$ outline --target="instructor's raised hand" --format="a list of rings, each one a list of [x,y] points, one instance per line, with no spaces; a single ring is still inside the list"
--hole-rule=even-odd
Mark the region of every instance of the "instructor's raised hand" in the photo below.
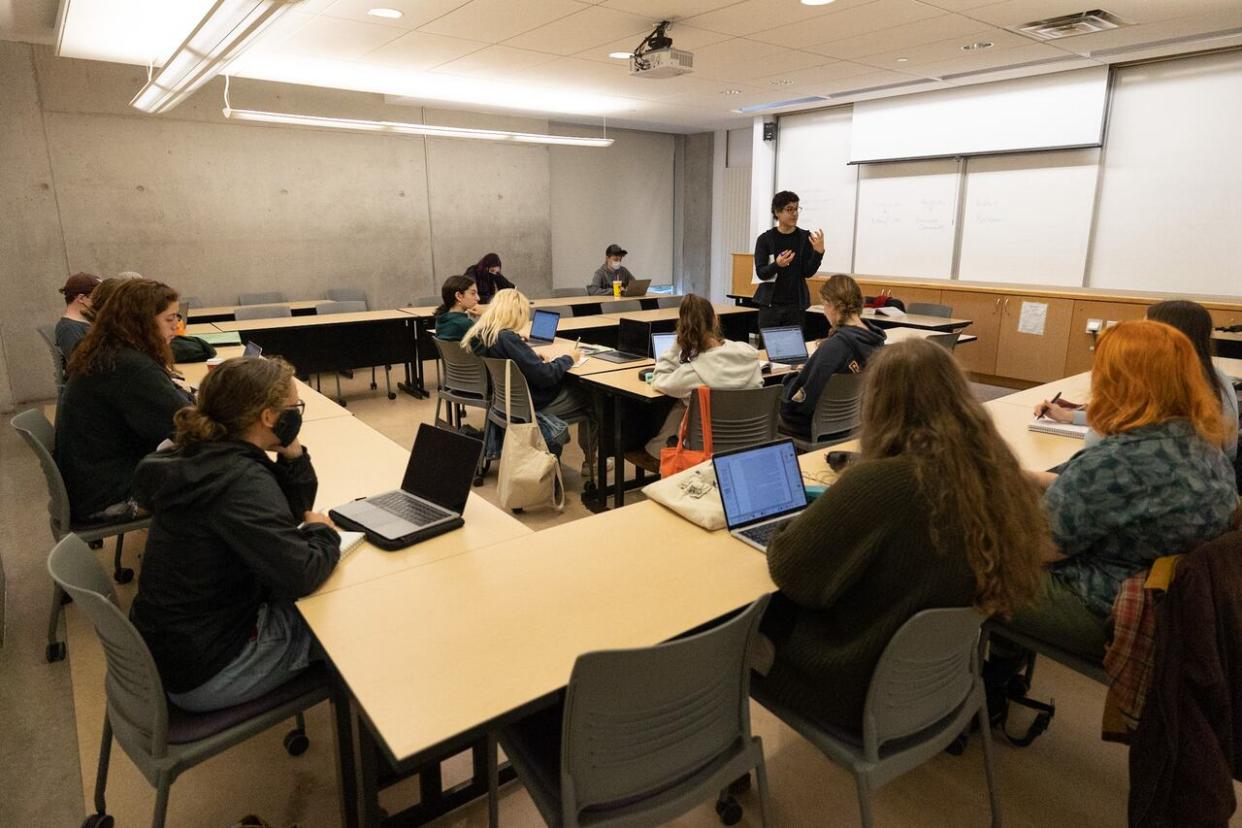
[[[825,252],[824,231],[820,228],[810,233],[810,242],[814,250],[818,253],[822,254]]]

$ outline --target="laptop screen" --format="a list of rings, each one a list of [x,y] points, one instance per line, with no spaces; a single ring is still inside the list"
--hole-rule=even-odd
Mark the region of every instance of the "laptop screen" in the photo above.
[[[756,447],[715,455],[713,461],[728,528],[733,529],[804,508],[807,501],[793,442],[786,440]]]
[[[245,345],[243,353],[243,357],[258,357],[262,355],[263,351],[262,347],[252,341],[248,341]]]
[[[629,319],[622,317],[619,322],[617,350],[626,353],[643,356],[647,356],[650,345],[650,323]]]
[[[795,325],[790,327],[781,327],[765,328],[761,330],[768,357],[771,361],[806,360],[807,352],[801,329]]]
[[[655,333],[651,335],[652,349],[652,356],[657,359],[676,345],[676,333]]]
[[[560,316],[559,312],[537,309],[533,313],[530,335],[531,339],[550,341],[555,338]]]
[[[459,514],[464,511],[478,460],[483,448],[482,441],[424,423],[419,427],[401,488],[406,491]]]

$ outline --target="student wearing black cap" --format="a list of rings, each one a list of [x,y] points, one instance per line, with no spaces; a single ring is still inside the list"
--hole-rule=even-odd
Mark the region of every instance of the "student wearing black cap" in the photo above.
[[[623,291],[635,277],[622,264],[623,257],[627,255],[627,251],[614,243],[606,247],[604,264],[594,272],[591,282],[587,288],[588,295],[613,295],[613,281],[621,281]]]
[[[69,277],[64,286],[58,290],[64,295],[66,305],[65,310],[55,327],[55,340],[66,362],[72,352],[85,336],[90,326],[91,293],[102,280],[97,276],[85,273],[78,273]]]

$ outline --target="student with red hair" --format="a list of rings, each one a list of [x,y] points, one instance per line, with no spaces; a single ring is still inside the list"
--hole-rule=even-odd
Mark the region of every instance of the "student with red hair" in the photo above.
[[[1087,421],[1103,439],[1075,455],[1048,487],[1044,502],[1060,557],[1051,565],[1034,606],[1015,614],[1010,626],[1090,658],[1103,658],[1112,605],[1123,580],[1149,567],[1156,557],[1184,552],[1225,532],[1239,502],[1234,473],[1222,449],[1226,436],[1219,396],[1206,380],[1194,348],[1187,336],[1169,325],[1149,320],[1124,322],[1104,332],[1096,349]]]

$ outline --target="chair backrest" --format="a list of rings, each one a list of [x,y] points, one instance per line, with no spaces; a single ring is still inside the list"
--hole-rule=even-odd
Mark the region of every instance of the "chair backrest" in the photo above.
[[[566,305],[542,305],[537,308],[532,308],[532,315],[535,309],[540,310],[555,312],[559,314],[562,320],[573,316],[573,310],[572,306]]]
[[[491,379],[492,391],[492,410],[498,416],[502,423],[506,416],[505,406],[506,388],[506,364],[513,364],[509,370],[512,381],[512,387],[509,392],[512,411],[508,413],[508,419],[515,422],[530,423],[535,421],[535,410],[527,383],[516,364],[506,359],[481,357]]]
[[[367,300],[366,292],[361,289],[353,288],[338,288],[336,289],[330,289],[325,292],[325,298],[329,300],[338,302],[345,301],[362,301],[366,306]],[[364,311],[369,308],[363,307]]]
[[[333,301],[323,302],[316,305],[316,315],[326,315],[346,313],[362,312],[367,310],[367,305],[365,301],[353,300],[343,300],[339,301]]]
[[[757,445],[777,439],[778,415],[782,385],[774,385],[755,389],[729,390],[712,389],[710,397],[713,452],[720,452]],[[689,399],[690,418],[687,429],[688,448],[702,449],[702,428],[697,392],[692,392]]]
[[[287,301],[283,292],[279,291],[272,291],[268,292],[245,293],[239,294],[238,305],[262,305],[272,303]]]
[[[832,375],[821,393],[813,413],[810,436],[813,442],[818,441],[823,437],[851,432],[861,425],[861,400],[863,384],[863,374],[841,373]]]
[[[638,311],[642,310],[641,300],[635,299],[613,301],[604,307],[605,312],[612,314]]]
[[[47,567],[52,578],[72,597],[75,607],[89,618],[101,642],[107,665],[105,686],[109,719],[118,739],[141,769],[143,757],[162,758],[166,748],[168,713],[163,686],[150,651],[140,634],[119,607],[109,579],[84,541],[71,533],[58,543],[49,556]]]
[[[439,378],[441,390],[454,395],[476,397],[481,400],[489,400],[489,390],[488,369],[482,358],[463,349],[458,342],[444,340],[432,337],[440,358]]]
[[[569,682],[564,706],[561,778],[566,820],[591,806],[636,801],[668,792],[750,736],[749,705],[749,653],[769,597],[765,595],[729,620],[709,630],[652,647],[589,653],[577,657]]]
[[[46,344],[52,362],[58,397],[66,381],[66,359],[56,341],[54,323],[36,326],[37,332]]]
[[[195,308],[198,308],[203,306],[200,300],[197,296],[180,295],[179,299],[180,313],[188,322]]]
[[[418,297],[411,303],[411,307],[439,307],[442,303],[442,297],[438,295]]]
[[[292,313],[290,308],[285,305],[260,305],[256,306],[237,307],[234,312],[234,318],[239,321],[246,320],[291,317]]]
[[[910,302],[905,309],[906,313],[914,315],[921,315],[948,318],[952,316],[952,307],[948,305],[932,303]]]
[[[11,419],[11,425],[21,436],[37,457],[45,477],[49,498],[48,512],[52,535],[58,541],[70,531],[70,502],[62,476],[54,458],[55,433],[53,427],[38,408],[22,412]]]
[[[880,750],[886,742],[912,735],[941,721],[955,712],[967,698],[979,677],[978,646],[980,627],[986,617],[972,608],[927,609],[915,614],[903,624],[886,646],[872,675],[864,705],[863,728],[864,750],[869,761],[878,761]]]
[[[657,307],[661,309],[672,308],[679,308],[683,297],[677,296],[660,296],[657,300]]]
[[[933,334],[926,337],[927,341],[932,342],[950,351],[954,350],[960,337],[960,332]]]
[[[570,287],[568,288],[554,288],[551,292],[551,297],[556,298],[571,297],[575,297],[587,295],[586,287]]]

